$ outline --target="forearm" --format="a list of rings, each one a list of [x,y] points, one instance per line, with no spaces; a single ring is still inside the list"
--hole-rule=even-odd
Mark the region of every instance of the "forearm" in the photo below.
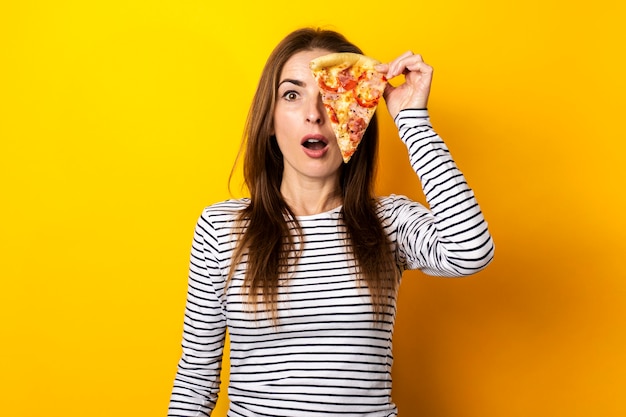
[[[411,165],[418,176],[432,216],[428,225],[424,227],[427,237],[422,236],[429,251],[426,255],[436,263],[436,270],[424,272],[440,275],[469,275],[485,267],[493,257],[494,245],[481,209],[463,175],[454,162],[446,145],[433,129],[426,110],[402,110],[395,119],[402,139],[408,148]]]

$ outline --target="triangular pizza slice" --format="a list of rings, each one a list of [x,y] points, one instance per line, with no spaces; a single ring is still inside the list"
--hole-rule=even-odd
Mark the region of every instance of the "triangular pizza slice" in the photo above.
[[[385,76],[373,69],[380,62],[372,58],[356,53],[333,53],[316,58],[310,62],[310,67],[319,86],[323,103],[328,114],[340,148],[344,162],[348,162],[358,147],[381,98],[387,82]]]

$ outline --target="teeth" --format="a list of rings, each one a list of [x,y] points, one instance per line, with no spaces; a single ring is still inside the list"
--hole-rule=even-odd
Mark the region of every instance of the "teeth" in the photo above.
[[[310,149],[321,149],[326,146],[325,142],[321,140],[313,138],[311,138],[306,140],[302,145]]]

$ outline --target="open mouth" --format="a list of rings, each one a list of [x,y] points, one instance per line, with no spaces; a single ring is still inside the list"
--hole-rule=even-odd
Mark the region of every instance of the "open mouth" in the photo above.
[[[303,142],[302,146],[303,146],[308,149],[313,150],[320,150],[326,147],[326,143],[323,141],[318,139],[310,138]]]

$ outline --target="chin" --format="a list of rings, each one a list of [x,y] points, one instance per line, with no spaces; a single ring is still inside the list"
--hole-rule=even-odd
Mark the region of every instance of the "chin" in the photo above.
[[[340,172],[340,169],[342,161],[338,162],[340,163],[335,162],[329,163],[315,164],[307,170],[311,177],[327,178],[330,177],[339,176]]]

